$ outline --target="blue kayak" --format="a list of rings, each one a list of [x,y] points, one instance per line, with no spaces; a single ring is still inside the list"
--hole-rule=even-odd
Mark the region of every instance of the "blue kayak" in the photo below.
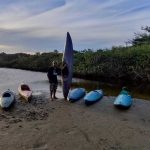
[[[63,54],[62,61],[62,62],[66,64],[66,67],[65,67],[67,71],[67,75],[65,70],[65,75],[63,70],[62,72],[62,89],[64,98],[67,99],[68,94],[71,86],[72,81],[73,69],[73,45],[71,37],[68,31],[67,34],[66,41],[65,50]]]
[[[74,102],[84,97],[86,92],[84,88],[77,88],[72,90],[71,90],[68,95],[68,99],[70,102]]]
[[[102,99],[103,95],[104,95],[102,90],[96,90],[89,92],[84,98],[85,104],[88,105],[92,104]]]
[[[120,108],[129,108],[132,104],[132,98],[128,91],[122,90],[121,92],[117,97],[114,102],[114,105]]]

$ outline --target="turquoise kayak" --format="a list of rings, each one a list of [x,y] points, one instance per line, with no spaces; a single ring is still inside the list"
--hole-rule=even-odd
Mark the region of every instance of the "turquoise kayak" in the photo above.
[[[68,99],[70,102],[74,102],[79,100],[85,96],[86,92],[84,88],[76,88],[72,90],[71,90],[68,95]]]
[[[96,90],[89,92],[84,98],[85,104],[88,105],[92,104],[102,99],[103,95],[104,95],[102,90]]]
[[[122,90],[115,100],[114,103],[114,105],[120,108],[129,108],[132,104],[132,98],[128,91],[124,90]]]

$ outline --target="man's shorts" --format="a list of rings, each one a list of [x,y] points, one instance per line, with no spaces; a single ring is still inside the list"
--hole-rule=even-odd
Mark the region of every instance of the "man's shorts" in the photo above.
[[[50,83],[50,91],[53,91],[57,89],[58,83]]]

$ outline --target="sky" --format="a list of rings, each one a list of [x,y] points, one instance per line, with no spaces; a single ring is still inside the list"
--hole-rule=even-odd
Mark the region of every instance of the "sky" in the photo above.
[[[145,26],[150,25],[150,0],[0,0],[0,52],[12,53],[21,52],[48,52],[52,51],[56,49],[61,51],[64,49],[66,34],[68,32],[70,32],[75,50],[81,50],[89,48],[94,50],[102,48],[110,48],[113,46],[125,45],[125,42],[133,38],[135,32],[141,32],[141,26]]]

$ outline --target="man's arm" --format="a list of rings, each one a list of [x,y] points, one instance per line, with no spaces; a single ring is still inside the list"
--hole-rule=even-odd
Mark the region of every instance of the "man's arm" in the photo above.
[[[49,80],[49,82],[52,76],[52,68],[49,68],[48,71],[47,76]]]

